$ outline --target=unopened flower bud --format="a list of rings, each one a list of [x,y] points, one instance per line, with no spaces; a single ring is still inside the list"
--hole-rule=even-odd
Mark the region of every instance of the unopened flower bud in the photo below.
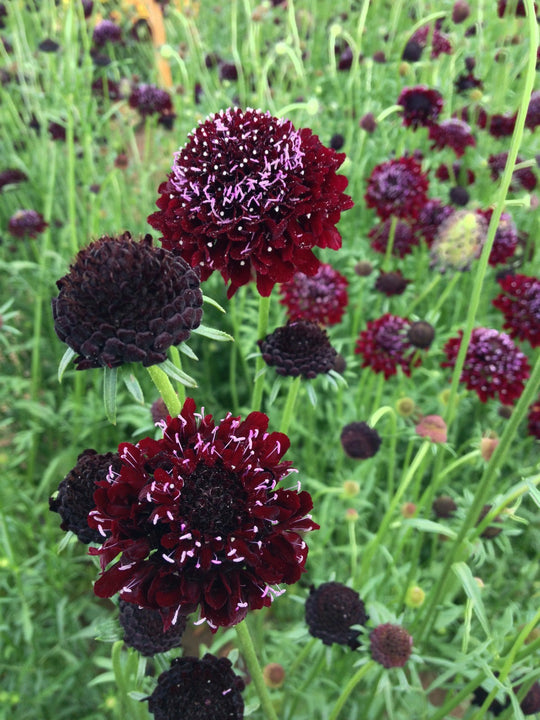
[[[405,502],[401,507],[401,513],[404,518],[409,519],[414,517],[416,513],[417,507],[414,503],[410,502]]]
[[[285,680],[285,670],[279,663],[268,663],[263,669],[263,676],[265,684],[268,687],[274,689],[280,688],[283,684]]]
[[[480,442],[480,450],[482,458],[487,462],[489,461],[499,443],[499,439],[494,435],[489,435],[482,438]]]
[[[405,603],[408,607],[413,608],[418,608],[424,603],[425,597],[425,593],[423,589],[418,586],[412,586],[407,589],[405,599]]]
[[[343,491],[345,496],[351,498],[359,494],[360,488],[359,484],[355,481],[351,480],[348,480],[343,483]]]

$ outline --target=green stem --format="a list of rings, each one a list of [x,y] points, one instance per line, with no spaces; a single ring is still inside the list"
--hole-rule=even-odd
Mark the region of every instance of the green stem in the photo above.
[[[169,349],[172,361],[175,366],[178,370],[182,371],[182,363],[179,351],[177,347],[173,345]],[[180,404],[183,405],[186,397],[186,392],[185,387],[181,382],[177,382],[176,386],[177,390],[177,394]]]
[[[328,719],[329,720],[337,720],[338,717],[344,705],[354,689],[357,685],[371,669],[375,664],[374,660],[369,660],[365,665],[361,666],[349,681],[342,692]]]
[[[165,403],[169,412],[172,417],[178,416],[182,410],[182,405],[175,391],[167,374],[157,365],[153,365],[146,368],[157,389]]]
[[[280,432],[287,433],[291,421],[296,400],[300,386],[302,376],[298,375],[290,384],[280,427]]]
[[[247,666],[250,675],[258,694],[262,709],[267,720],[278,720],[276,713],[264,681],[262,670],[260,666],[246,621],[244,620],[235,626],[239,647]]]
[[[255,381],[253,391],[251,407],[252,411],[259,411],[261,407],[264,384],[265,379],[263,370],[265,365],[262,355],[258,355],[256,360]],[[266,297],[261,296],[259,303],[259,314],[258,321],[257,338],[262,339],[267,335],[270,301],[270,296]]]

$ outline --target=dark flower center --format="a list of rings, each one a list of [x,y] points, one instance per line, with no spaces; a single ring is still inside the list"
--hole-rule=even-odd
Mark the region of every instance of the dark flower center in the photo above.
[[[406,110],[409,112],[421,112],[427,115],[432,108],[432,103],[427,95],[420,93],[411,93],[406,102]]]
[[[205,534],[216,536],[229,534],[242,525],[247,516],[246,507],[247,495],[239,478],[220,463],[210,467],[201,462],[190,476],[185,479],[179,503],[179,515],[188,521],[191,528]]]

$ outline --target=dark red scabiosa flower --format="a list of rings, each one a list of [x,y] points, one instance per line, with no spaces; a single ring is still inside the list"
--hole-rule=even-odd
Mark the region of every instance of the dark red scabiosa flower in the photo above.
[[[52,53],[57,52],[60,48],[60,44],[50,38],[47,38],[38,44],[38,49],[43,52]]]
[[[414,131],[420,126],[428,126],[436,122],[443,108],[443,99],[441,94],[437,90],[431,89],[423,85],[403,88],[398,98],[397,104],[403,107],[402,118],[403,116],[402,125],[412,127]]]
[[[83,12],[86,19],[90,17],[92,13],[93,9],[93,0],[81,0],[81,3],[83,7]]]
[[[99,97],[108,97],[109,100],[116,101],[122,99],[124,95],[121,84],[109,78],[99,77],[91,84],[92,92]]]
[[[331,137],[329,145],[333,150],[338,151],[342,148],[345,142],[344,136],[340,133],[336,133]]]
[[[512,181],[509,189],[515,192],[522,188],[530,192],[537,186],[537,180],[535,175],[530,167],[515,169],[512,175]],[[488,165],[490,169],[490,175],[493,180],[498,180],[504,171],[508,156],[508,152],[501,152],[503,153],[493,154],[488,157]],[[517,156],[516,161],[516,165],[524,162],[524,157]]]
[[[425,321],[415,321],[410,326],[407,335],[409,341],[417,348],[422,349],[426,349],[430,347],[435,337],[435,329],[431,324]]]
[[[508,275],[498,280],[503,292],[494,299],[491,303],[504,314],[505,321],[502,327],[507,330],[511,338],[529,342],[533,348],[540,346],[540,282],[539,278],[519,274],[514,275]]]
[[[89,516],[90,525],[110,535],[101,548],[90,549],[91,554],[100,556],[102,572],[94,587],[96,595],[107,598],[119,592],[122,599],[140,606],[161,610],[165,630],[181,615],[192,614],[198,607],[201,621],[205,620],[214,632],[219,626],[230,627],[240,622],[250,610],[270,605],[274,597],[282,593],[278,584],[293,584],[303,573],[308,549],[300,534],[318,528],[308,514],[313,505],[308,492],[275,487],[291,472],[290,462],[281,461],[289,446],[289,439],[282,432],[267,433],[268,417],[260,412],[251,412],[244,421],[229,414],[217,425],[210,415],[195,414],[195,402],[188,397],[179,416],[163,423],[163,439],[145,438],[136,444],[122,443],[119,448],[123,466],[113,479],[100,483],[95,495],[96,508]]]
[[[432,509],[435,514],[437,518],[441,518],[446,519],[453,517],[457,509],[457,505],[453,499],[449,496],[439,496],[433,501],[432,505]]]
[[[400,270],[390,272],[381,271],[375,283],[374,289],[385,294],[387,297],[403,294],[407,286],[411,281],[403,276]]]
[[[157,685],[152,694],[147,698],[149,711],[154,716],[154,720],[227,720],[241,720],[244,716],[244,703],[241,693],[245,686],[244,681],[233,672],[231,661],[224,657],[218,658],[207,653],[202,659],[191,657],[174,658],[170,668],[159,676]]]
[[[119,621],[124,633],[123,640],[126,645],[135,649],[143,655],[148,657],[181,646],[182,636],[186,626],[186,618],[180,614],[176,623],[164,632],[162,616],[159,610],[138,607],[138,606],[120,599],[119,604]]]
[[[461,157],[464,153],[467,146],[475,147],[476,143],[475,139],[472,134],[470,126],[462,120],[455,118],[450,118],[439,123],[431,125],[429,129],[429,137],[432,142],[431,149],[442,149],[449,146],[455,153],[457,157]]]
[[[330,265],[322,263],[314,276],[308,276],[303,273],[297,273],[286,283],[281,284],[280,289],[281,298],[280,303],[286,306],[288,315],[291,320],[301,319],[308,320],[327,326],[335,325],[341,321],[348,302],[347,288],[348,284],[347,279]]]
[[[372,112],[368,112],[361,117],[359,123],[359,127],[370,134],[372,134],[376,130],[377,126],[377,122],[375,117]]]
[[[540,125],[540,90],[536,90],[531,95],[525,120],[525,127],[529,128],[533,132],[537,126]]]
[[[430,249],[436,237],[442,224],[448,217],[454,213],[454,209],[449,205],[444,205],[440,199],[429,199],[423,206],[419,212],[414,228],[415,232],[421,237]]]
[[[466,0],[456,0],[452,8],[452,21],[457,24],[464,22],[470,15],[470,6]]]
[[[370,647],[372,658],[381,665],[386,668],[403,667],[410,657],[412,651],[413,639],[406,629],[399,625],[389,623],[385,623],[374,628],[370,634]]]
[[[469,191],[468,193],[467,189],[461,186],[455,186],[450,189],[449,194],[450,202],[459,207],[464,207],[469,202],[470,198]]]
[[[473,72],[470,72],[459,75],[456,79],[454,83],[457,93],[463,93],[477,88],[481,90],[483,88],[483,84],[482,80],[476,77]]]
[[[535,681],[523,699],[520,704],[521,709],[524,715],[533,715],[536,713],[540,712],[540,682]],[[518,686],[515,690],[516,694],[519,690]]]
[[[15,185],[28,180],[27,175],[22,171],[16,168],[9,168],[0,172],[0,192],[3,191],[4,186]]]
[[[98,454],[94,449],[88,449],[79,455],[76,465],[60,483],[56,497],[48,499],[50,510],[58,513],[62,519],[61,530],[74,532],[82,543],[103,543],[103,536],[95,529],[88,526],[88,513],[96,507],[93,497],[99,481],[103,480],[113,472],[118,472],[120,465],[120,459],[117,453]]]
[[[453,48],[448,35],[441,32],[437,22],[433,32],[432,40],[431,57],[433,59],[438,58],[442,54],[452,54]]]
[[[38,234],[42,234],[48,226],[43,217],[39,212],[31,209],[17,210],[9,220],[8,227],[8,231],[12,236],[20,238],[28,237],[31,238],[36,238]]]
[[[536,401],[532,403],[528,410],[527,419],[527,428],[528,434],[540,440],[540,394]]]
[[[228,81],[236,81],[238,78],[238,69],[234,63],[226,62],[219,62],[219,77],[221,81],[227,80]]]
[[[109,43],[119,43],[122,39],[122,31],[120,27],[112,21],[107,19],[104,19],[97,23],[94,29],[92,38],[94,45],[101,47]]]
[[[523,0],[512,0],[509,4],[508,0],[498,0],[497,12],[499,17],[501,18],[505,15],[508,5],[510,9],[514,8],[514,14],[517,16],[526,17],[526,13],[525,4]],[[534,7],[535,15],[537,12],[537,4],[538,3],[534,2]]]
[[[517,113],[511,114],[506,113],[504,114],[495,114],[491,115],[487,124],[487,128],[490,135],[495,138],[506,137],[512,135],[515,125],[517,117]]]
[[[369,367],[376,373],[384,372],[385,380],[396,373],[400,366],[406,375],[410,376],[412,363],[415,350],[407,338],[407,333],[411,324],[409,320],[387,313],[381,317],[367,323],[367,328],[361,332],[355,346],[355,354],[360,354],[363,358],[362,367]],[[414,364],[419,365],[421,361],[417,359]]]
[[[503,212],[501,215],[488,261],[491,266],[506,263],[514,254],[519,242],[519,237],[517,229],[511,216],[507,213]],[[486,225],[489,225],[493,211],[491,208],[486,210],[477,210],[476,212],[485,219]]]
[[[530,372],[530,366],[526,356],[518,349],[508,335],[492,329],[480,327],[473,330],[460,380],[465,383],[467,388],[476,392],[483,403],[490,398],[498,397],[502,405],[512,405],[520,396]],[[458,338],[451,338],[443,348],[448,360],[442,363],[442,367],[454,367],[463,333],[460,329]]]
[[[424,45],[413,39],[410,39],[406,44],[403,51],[401,59],[407,62],[418,62],[422,55],[424,49]]]
[[[318,323],[303,319],[288,322],[285,326],[279,327],[263,339],[257,341],[266,365],[274,366],[278,375],[295,377],[300,375],[307,379],[312,379],[333,369],[337,358],[337,352],[331,345],[326,332]]]
[[[419,244],[419,238],[415,233],[411,224],[404,220],[398,220],[395,225],[392,249],[392,255],[401,258],[413,252],[413,248]],[[388,245],[392,223],[391,218],[372,228],[367,235],[371,239],[370,245],[374,251],[385,254]]]
[[[354,650],[358,648],[360,644],[357,638],[360,632],[351,626],[365,625],[368,619],[364,603],[357,592],[339,582],[326,582],[317,587],[311,586],[305,607],[305,618],[311,635],[322,640],[325,645],[339,644],[347,645]]]
[[[362,421],[350,423],[343,427],[340,437],[341,444],[345,453],[350,457],[356,459],[367,459],[373,457],[378,451],[382,441],[380,436],[376,430],[372,428],[366,423]]]
[[[79,252],[67,275],[56,282],[60,293],[52,302],[54,325],[57,336],[78,354],[74,361],[78,370],[107,366],[116,367],[129,362],[141,362],[145,367],[165,361],[167,349],[188,339],[192,330],[200,325],[202,317],[202,297],[197,273],[180,258],[165,249],[153,247],[150,234],[137,241],[127,232],[117,237],[104,236]]]
[[[462,186],[467,185],[471,185],[475,180],[475,172],[468,168],[463,168],[460,162],[458,161],[452,163],[451,170],[447,164],[442,163],[438,166],[435,172],[435,177],[443,182],[450,180],[457,182]]]
[[[173,114],[173,107],[170,94],[165,90],[151,84],[142,83],[134,87],[129,97],[129,105],[140,113],[143,118],[152,115],[169,115]]]
[[[313,276],[320,265],[312,252],[313,247],[340,249],[341,237],[335,226],[342,212],[352,206],[352,199],[343,193],[348,179],[335,173],[346,157],[325,147],[309,129],[296,130],[290,121],[273,117],[258,110],[234,108],[212,115],[190,134],[187,144],[176,154],[172,172],[159,189],[158,210],[148,218],[149,223],[163,234],[162,244],[178,253],[193,266],[200,266],[203,281],[216,269],[230,285],[227,292],[230,298],[240,287],[255,278],[259,294],[267,297],[276,283],[288,281],[297,271]]]
[[[367,191],[364,197],[368,206],[375,209],[378,215],[383,221],[393,216],[408,219],[417,217],[420,210],[427,200],[427,192],[429,184],[427,176],[422,170],[421,164],[414,157],[404,156],[399,158],[390,160],[377,165],[373,169],[367,183]]]

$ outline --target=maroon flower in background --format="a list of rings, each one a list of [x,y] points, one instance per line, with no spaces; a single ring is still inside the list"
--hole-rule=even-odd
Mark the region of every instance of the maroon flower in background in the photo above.
[[[26,237],[35,238],[45,230],[48,226],[40,212],[30,209],[16,211],[9,221],[8,228],[9,233],[15,237],[22,238]]]
[[[528,410],[527,419],[527,428],[528,434],[540,440],[540,393],[537,400],[531,404]]]
[[[429,184],[427,176],[422,170],[420,163],[413,157],[404,156],[399,158],[390,160],[377,165],[373,169],[367,183],[367,191],[364,197],[368,206],[375,209],[379,217],[384,220],[394,216],[401,218],[416,218],[420,210],[427,200],[427,192]]]
[[[500,217],[493,244],[489,257],[489,265],[494,266],[507,262],[513,256],[518,245],[519,239],[517,228],[510,214],[503,212]],[[487,210],[477,210],[476,212],[486,220],[486,227],[490,222],[493,211],[491,208]]]
[[[415,225],[415,230],[426,243],[429,249],[433,243],[441,225],[448,217],[454,213],[454,209],[452,206],[443,204],[440,199],[430,199],[424,204],[419,213]]]
[[[464,153],[467,146],[475,147],[476,142],[471,132],[470,126],[462,120],[455,118],[450,118],[439,123],[431,125],[429,129],[429,139],[433,141],[431,147],[433,149],[442,149],[449,146],[455,153],[457,157],[461,157]]]
[[[431,89],[423,85],[404,88],[398,97],[397,104],[403,106],[403,125],[412,127],[415,131],[420,126],[428,126],[435,122],[439,116],[443,108],[443,101],[442,96],[437,90]]]
[[[525,167],[514,171],[512,175],[512,181],[510,185],[510,190],[514,191],[518,191],[520,187],[530,192],[536,187],[537,181],[535,174],[530,167]],[[508,156],[507,152],[497,153],[490,155],[488,159],[488,165],[490,169],[491,178],[497,181],[504,171]],[[516,165],[524,162],[523,157],[517,156],[516,161]]]
[[[388,297],[403,294],[407,286],[411,281],[403,276],[401,270],[390,272],[381,271],[375,283],[374,289],[387,295]]]
[[[311,635],[322,640],[325,645],[331,645],[335,643],[349,646],[353,650],[358,648],[360,644],[357,639],[360,631],[351,626],[365,625],[368,619],[364,603],[356,591],[338,582],[326,582],[317,587],[311,586],[309,595],[305,605],[305,618]]]
[[[355,354],[360,354],[363,358],[362,367],[369,367],[376,373],[383,372],[386,379],[397,373],[397,368],[401,367],[405,375],[410,376],[415,349],[408,340],[407,333],[411,324],[409,320],[387,313],[381,317],[367,323],[367,328],[361,332],[356,343]],[[421,361],[417,359],[414,365],[419,365]]]
[[[281,303],[287,307],[287,313],[290,319],[303,319],[329,326],[340,323],[348,303],[347,287],[348,283],[347,279],[329,264],[321,264],[315,274],[311,277],[301,273],[296,273],[292,279],[280,285]]]
[[[133,88],[129,98],[129,105],[133,108],[137,109],[143,118],[153,114],[164,115],[169,115],[173,114],[173,107],[170,94],[165,90],[161,89],[154,85],[142,83]]]
[[[0,193],[4,187],[10,185],[14,185],[28,180],[27,175],[22,171],[17,168],[9,168],[0,172]]]
[[[533,348],[540,346],[540,279],[520,274],[515,275],[507,275],[498,281],[504,293],[499,294],[491,303],[502,312],[505,318],[503,328],[507,330],[511,338],[529,342]]]
[[[392,255],[401,258],[413,252],[413,248],[419,244],[419,238],[415,233],[413,227],[406,221],[399,220],[395,226],[392,250]],[[371,240],[370,244],[373,250],[385,255],[390,235],[391,225],[391,218],[375,226],[369,231],[368,236]]]
[[[349,457],[356,459],[367,459],[376,455],[379,450],[382,441],[380,436],[376,430],[363,421],[359,422],[353,422],[344,426],[340,435],[340,441],[344,451]]]
[[[348,179],[335,173],[346,157],[324,146],[309,129],[296,130],[290,121],[273,117],[258,110],[226,109],[208,118],[190,134],[187,144],[176,153],[172,173],[159,188],[158,211],[149,216],[148,222],[162,233],[164,246],[177,252],[193,266],[200,266],[203,281],[216,269],[230,285],[227,293],[230,298],[239,287],[255,279],[259,293],[267,297],[276,283],[288,281],[297,271],[313,276],[320,265],[312,251],[313,247],[340,249],[341,237],[335,226],[342,212],[352,206],[352,199],[343,193]]]
[[[488,131],[492,137],[498,138],[510,136],[513,133],[517,117],[517,113],[510,115],[506,113],[504,114],[495,114],[490,117],[487,125]]]
[[[300,375],[307,379],[312,379],[333,369],[338,357],[337,352],[331,345],[326,332],[318,323],[301,319],[288,322],[285,326],[279,327],[257,343],[260,347],[262,356],[266,364],[275,367],[277,374],[285,376],[295,377]]]
[[[107,19],[104,19],[97,23],[94,29],[92,38],[95,45],[101,47],[109,43],[117,43],[121,42],[122,36],[122,31],[120,27],[112,21]]]
[[[503,405],[512,405],[520,396],[530,372],[530,366],[526,356],[516,346],[508,335],[489,328],[475,328],[472,333],[460,379],[469,390],[474,390],[482,402],[497,397]],[[458,338],[450,338],[443,349],[449,361],[441,363],[442,367],[454,367],[463,334],[460,329]]]
[[[522,0],[518,0],[515,4],[515,15],[517,16],[526,17],[526,13],[525,4]],[[508,4],[508,0],[498,0],[497,12],[500,18],[504,17]],[[537,11],[537,5],[535,1],[534,6],[535,14]],[[510,3],[510,7],[514,7],[514,0]]]
[[[385,668],[400,667],[404,666],[407,661],[410,657],[412,651],[413,639],[409,633],[401,626],[389,623],[377,626],[370,634],[370,648],[373,659]]]
[[[470,168],[462,169],[460,161],[452,162],[452,174],[447,164],[441,163],[435,171],[436,178],[442,181],[452,180],[460,183],[461,186],[473,184],[475,180],[475,173]]]
[[[431,58],[434,59],[438,57],[442,54],[451,54],[453,50],[452,45],[448,36],[440,31],[438,23],[436,22],[433,34],[432,41]]]
[[[540,125],[540,89],[531,94],[531,96],[525,120],[525,126],[533,132],[537,126]]]
[[[152,238],[149,234],[137,242],[127,232],[117,237],[104,236],[79,252],[67,275],[57,281],[59,296],[52,299],[54,326],[57,336],[78,354],[74,361],[78,370],[101,367],[116,367],[128,362],[141,362],[145,367],[165,361],[167,349],[188,339],[192,330],[199,326],[202,318],[202,294],[197,273],[180,258],[166,250],[152,246]]]
[[[296,583],[303,571],[308,549],[300,534],[318,528],[308,514],[313,506],[308,492],[275,487],[290,473],[290,463],[281,461],[289,446],[289,439],[282,433],[267,433],[268,417],[260,412],[251,412],[244,421],[229,414],[217,425],[210,415],[195,414],[195,402],[188,397],[180,415],[163,424],[163,439],[146,438],[135,444],[123,443],[118,447],[123,464],[118,474],[109,481],[101,482],[95,494],[96,509],[89,516],[90,525],[109,535],[101,548],[90,549],[91,554],[100,556],[102,572],[93,589],[99,597],[110,597],[116,593],[123,599],[142,607],[160,609],[166,630],[181,615],[186,615],[199,608],[200,617],[215,631],[218,626],[233,626],[242,620],[249,610],[269,606],[274,598],[282,592],[276,585]],[[120,554],[120,559],[107,567]]]
[[[170,669],[160,674],[157,685],[152,694],[147,698],[149,711],[154,716],[154,720],[188,720],[241,720],[244,716],[244,703],[241,693],[245,685],[243,680],[233,672],[231,661],[224,657],[218,658],[207,653],[202,659],[191,657],[174,658]]]

